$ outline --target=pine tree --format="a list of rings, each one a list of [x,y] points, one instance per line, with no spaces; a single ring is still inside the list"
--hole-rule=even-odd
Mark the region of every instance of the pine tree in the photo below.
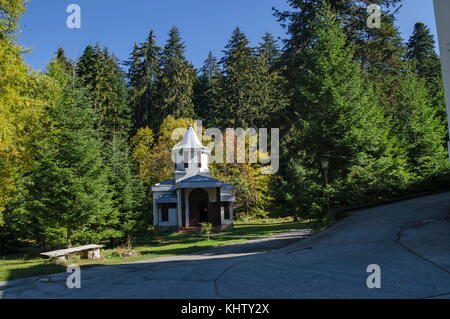
[[[401,4],[402,0],[376,0],[372,1],[346,0],[287,0],[294,11],[283,11],[275,10],[274,14],[290,34],[290,38],[285,41],[285,47],[284,58],[290,62],[295,62],[296,53],[305,49],[310,45],[313,37],[312,25],[316,22],[317,14],[327,10],[331,10],[338,21],[340,21],[345,35],[355,45],[354,54],[362,61],[367,60],[371,61],[371,57],[376,45],[378,45],[378,50],[381,51],[385,59],[389,59],[390,55],[395,54],[396,49],[390,50],[392,39],[396,42],[398,32],[393,27],[393,22],[394,16]],[[376,4],[380,6],[382,10],[382,19],[381,28],[368,28],[366,22],[368,17],[367,8],[368,4]],[[367,49],[368,44],[373,48]],[[388,41],[383,44],[383,39]]]
[[[407,66],[406,71],[401,80],[401,85],[398,93],[393,120],[396,133],[401,142],[401,147],[406,151],[408,162],[408,166],[416,181],[420,181],[438,174],[447,166],[447,153],[444,147],[446,134],[445,127],[433,108],[423,79],[412,71],[412,67]]]
[[[185,51],[185,46],[176,27],[173,27],[169,33],[169,37],[161,54],[160,61],[160,66],[161,72],[158,80],[158,108],[152,114],[151,127],[159,127],[164,119],[170,114],[176,118],[194,117],[193,92],[193,86],[195,78],[195,72],[191,63],[187,61],[184,55]]]
[[[99,45],[94,48],[87,48],[85,54],[80,58],[79,73],[85,85],[89,90],[93,99],[97,102],[96,112],[98,117],[96,124],[97,129],[101,134],[103,147],[102,156],[107,168],[107,186],[113,197],[113,209],[118,212],[119,225],[113,229],[115,235],[110,238],[125,237],[133,235],[142,228],[146,220],[143,215],[146,211],[145,204],[149,204],[145,199],[145,192],[135,174],[135,165],[127,146],[130,130],[132,126],[131,111],[128,103],[128,92],[124,73],[119,66],[117,59],[109,53],[107,49],[101,49]],[[98,65],[98,69],[94,70],[90,69],[88,65]],[[142,75],[146,77],[146,71],[145,67]],[[90,236],[96,235],[92,231]]]
[[[226,127],[255,127],[255,120],[258,118],[259,112],[254,102],[255,90],[255,69],[257,62],[253,48],[249,47],[249,42],[245,34],[238,27],[232,32],[232,36],[225,48],[223,57],[220,62],[223,69],[223,76],[220,88],[221,101],[219,103],[221,112],[226,115],[219,127],[225,128]]]
[[[107,173],[101,157],[101,146],[98,134],[93,130],[96,116],[90,104],[88,96],[68,74],[64,77],[64,72],[58,63],[52,63],[49,67],[49,76],[55,76],[62,88],[62,94],[57,106],[52,114],[53,121],[52,128],[38,144],[39,146],[34,166],[30,177],[28,209],[42,226],[43,233],[37,234],[37,239],[59,243],[64,243],[70,247],[74,241],[80,243],[86,243],[94,238],[98,240],[118,236],[112,227],[118,222],[117,213],[112,207],[107,181]]]
[[[282,75],[280,70],[276,66],[279,60],[279,52],[276,43],[271,35],[266,33],[261,44],[257,49],[258,54],[257,57],[256,72],[255,76],[258,95],[256,101],[259,111],[259,117],[255,124],[259,127],[280,127],[280,122],[283,115],[282,113],[289,103],[290,93],[286,88],[287,85],[286,80]]]
[[[207,58],[204,62],[203,67],[201,68],[199,76],[197,76],[194,85],[194,97],[195,113],[197,117],[203,121],[205,126],[210,127],[214,127],[216,123],[216,119],[220,118],[220,111],[217,106],[219,99],[219,86],[221,78],[221,71],[220,66],[217,60],[210,51]]]
[[[88,45],[79,59],[76,67],[78,77],[80,77],[83,84],[92,94],[93,107],[97,110],[99,102],[98,93],[100,89],[99,81],[101,77],[102,65],[102,60],[101,47],[97,43],[95,47]]]
[[[156,81],[160,74],[159,63],[161,48],[156,45],[156,38],[152,29],[145,43],[135,44],[130,60],[125,63],[129,66],[128,76],[130,91],[130,104],[133,110],[134,114],[133,120],[134,124],[134,134],[140,128],[146,126],[150,126],[155,129],[152,115],[157,109],[157,96]]]
[[[439,76],[441,72],[439,58],[435,51],[435,42],[429,28],[423,23],[420,22],[415,24],[413,33],[409,40],[407,45],[408,49],[406,56],[409,61],[414,60],[417,74],[422,78],[429,81]]]
[[[58,64],[61,65],[65,72],[66,72],[69,74],[73,73],[74,69],[73,63],[66,58],[65,52],[63,48],[59,48],[56,53],[56,55],[55,59]]]
[[[280,58],[281,56],[281,52],[279,49],[277,40],[273,37],[273,35],[267,32],[266,32],[262,38],[262,40],[259,44],[259,45],[258,49],[257,47],[258,55],[263,55],[266,57],[268,65],[272,68],[273,68]]]
[[[290,37],[285,40],[285,48],[282,58],[282,63],[290,89],[294,89],[296,83],[291,79],[296,76],[291,74],[291,70],[295,70],[304,64],[302,52],[312,44],[314,38],[312,27],[316,22],[318,16],[326,10],[331,10],[340,24],[348,42],[354,45],[354,59],[359,61],[362,68],[368,72],[370,79],[374,84],[375,92],[387,114],[392,103],[391,97],[398,85],[397,80],[402,68],[402,60],[406,51],[398,29],[394,25],[396,13],[403,0],[381,0],[375,1],[339,0],[335,1],[321,0],[290,0],[289,3],[295,10],[286,12],[274,11],[283,26],[287,28]],[[382,10],[381,28],[368,28],[366,22],[368,17],[367,8],[368,4],[379,4]]]
[[[148,214],[151,204],[146,198],[150,198],[146,192],[142,182],[135,172],[137,171],[135,162],[132,160],[130,150],[125,139],[121,137],[118,137],[113,140],[106,143],[103,153],[108,162],[108,182],[112,197],[112,204],[114,209],[118,210],[118,216],[119,222],[115,228],[121,235],[124,240],[134,236],[148,225],[149,221]]]
[[[439,117],[446,123],[447,119],[443,83],[440,60],[439,57],[435,51],[435,42],[429,28],[423,23],[420,22],[415,24],[413,33],[408,42],[408,50],[406,55],[406,59],[414,64],[414,68],[415,72],[420,78],[424,80],[426,87],[429,91],[429,97],[432,101],[432,106],[437,112]]]
[[[294,125],[291,129],[289,159],[300,161],[300,165],[305,167],[304,174],[312,176],[311,172],[316,173],[316,180],[312,180],[310,188],[315,189],[313,183],[321,184],[321,158],[325,157],[329,158],[330,166],[329,180],[331,185],[325,191],[331,195],[332,201],[356,201],[360,197],[373,192],[401,187],[404,182],[402,164],[397,159],[389,126],[376,102],[370,85],[366,85],[360,67],[353,59],[353,48],[349,46],[338,22],[329,10],[317,17],[316,23],[312,25],[313,44],[303,52],[304,65],[294,70],[296,87],[292,104],[289,113],[294,120]],[[295,164],[291,168],[298,171]],[[320,203],[320,198],[312,202]]]
[[[131,120],[131,111],[128,102],[128,92],[124,73],[118,65],[118,61],[114,56],[109,54],[107,48],[102,49],[98,43],[95,47],[89,46],[86,48],[84,53],[80,58],[77,68],[78,75],[81,79],[83,84],[89,91],[94,102],[94,107],[98,115],[97,128],[102,131],[105,139],[111,139],[113,135],[128,136],[132,125]]]
[[[228,115],[217,125],[222,128],[229,127],[241,127],[245,128],[252,127],[270,127],[273,123],[273,115],[285,107],[286,100],[286,96],[283,92],[284,82],[280,75],[277,71],[271,69],[270,61],[271,57],[271,53],[265,51],[263,47],[253,48],[249,47],[249,41],[243,32],[237,27],[234,31],[230,40],[225,48],[224,55],[221,61],[223,69],[223,74],[219,86],[219,98],[217,103],[220,113]]]
[[[214,56],[211,51],[210,51],[207,58],[204,62],[204,64],[201,70],[203,76],[209,80],[209,81],[216,77],[220,74],[221,71],[220,66],[216,57],[214,57]]]

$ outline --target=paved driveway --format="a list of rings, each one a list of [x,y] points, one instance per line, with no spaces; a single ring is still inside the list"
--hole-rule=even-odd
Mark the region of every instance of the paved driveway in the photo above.
[[[220,247],[196,254],[156,259],[129,264],[98,267],[82,270],[81,289],[67,289],[66,284],[67,273],[35,278],[16,280],[0,284],[0,295],[4,298],[229,298],[450,298],[450,225],[448,217],[450,212],[450,192],[410,200],[359,211],[322,233],[302,239],[306,235],[304,231],[296,231],[232,246]],[[369,264],[378,264],[381,269],[381,289],[369,289],[365,283],[369,275],[366,271]]]

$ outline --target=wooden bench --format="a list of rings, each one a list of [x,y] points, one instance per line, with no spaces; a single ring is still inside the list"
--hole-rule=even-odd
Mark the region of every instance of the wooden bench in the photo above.
[[[95,260],[101,258],[101,253],[100,251],[103,246],[101,245],[85,245],[87,246],[82,246],[65,249],[53,251],[42,253],[40,255],[46,258],[48,258],[52,261],[62,262],[66,261],[68,256],[75,253],[79,253],[82,259],[90,259]]]

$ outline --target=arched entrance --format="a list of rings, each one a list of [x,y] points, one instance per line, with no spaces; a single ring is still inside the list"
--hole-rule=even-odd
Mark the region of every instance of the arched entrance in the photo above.
[[[208,195],[206,191],[202,189],[194,189],[189,195],[189,222],[190,226],[197,226],[199,223],[208,222],[208,204],[209,200]]]

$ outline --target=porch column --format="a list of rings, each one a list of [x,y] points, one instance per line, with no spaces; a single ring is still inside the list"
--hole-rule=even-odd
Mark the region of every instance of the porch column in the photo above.
[[[159,226],[158,223],[158,212],[155,193],[153,193],[153,223],[154,227]]]
[[[181,193],[181,189],[177,189],[177,211],[178,223],[177,221],[178,227],[182,227],[182,204]]]
[[[190,226],[189,215],[189,208],[188,197],[186,195],[186,189],[183,189],[182,197],[184,208],[185,219],[185,223],[186,227],[188,227]]]

